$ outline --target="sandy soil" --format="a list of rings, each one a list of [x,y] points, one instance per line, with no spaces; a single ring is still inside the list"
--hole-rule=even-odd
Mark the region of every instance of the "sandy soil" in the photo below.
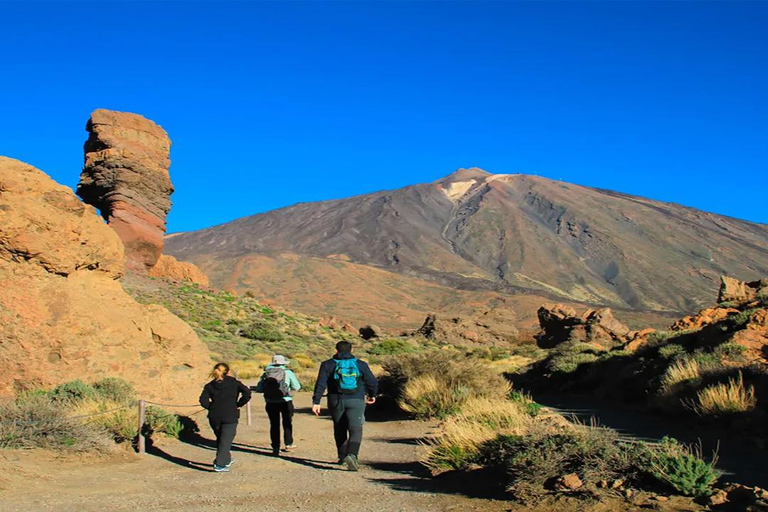
[[[362,471],[353,474],[331,463],[335,457],[330,418],[311,416],[309,394],[298,394],[295,421],[297,450],[275,459],[268,452],[268,423],[259,397],[255,396],[252,427],[241,422],[233,455],[236,460],[231,473],[213,473],[211,465],[214,455],[209,441],[212,437],[202,414],[195,415],[201,425],[201,441],[193,443],[165,440],[144,456],[123,452],[106,457],[61,455],[38,450],[0,452],[0,461],[6,469],[0,477],[0,511],[100,511],[171,510],[207,511],[212,510],[272,511],[295,510],[330,511],[407,511],[430,510],[448,511],[557,510],[585,510],[594,511],[660,509],[662,504],[617,502],[586,504],[567,500],[530,507],[515,507],[511,502],[490,498],[487,479],[467,477],[431,479],[417,462],[419,449],[417,440],[433,431],[434,424],[404,420],[367,422],[361,455]],[[694,510],[685,506],[674,510]]]

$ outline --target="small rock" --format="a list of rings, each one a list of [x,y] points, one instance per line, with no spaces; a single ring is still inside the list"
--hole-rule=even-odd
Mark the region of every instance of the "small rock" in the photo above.
[[[624,484],[624,480],[622,479],[616,479],[618,480],[614,480],[611,485],[611,489],[616,489],[620,488]]]
[[[653,499],[659,502],[664,502],[669,501],[669,497],[661,495],[655,495],[657,496],[653,496],[652,500]]]
[[[716,506],[724,504],[728,502],[728,493],[724,490],[720,489],[713,494],[709,497],[708,502],[710,506]]]
[[[558,478],[555,484],[555,490],[576,490],[583,486],[583,482],[576,473],[571,473]]]

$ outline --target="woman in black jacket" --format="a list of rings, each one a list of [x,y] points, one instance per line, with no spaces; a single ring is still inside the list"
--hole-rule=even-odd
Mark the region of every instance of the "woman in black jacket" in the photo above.
[[[240,413],[238,409],[250,401],[251,395],[249,388],[236,379],[228,375],[230,370],[226,363],[217,363],[211,374],[212,380],[205,385],[199,399],[200,405],[208,411],[208,417],[210,425],[216,437],[217,454],[213,464],[214,471],[219,472],[229,471],[233,461],[231,457],[231,446],[235,436]]]

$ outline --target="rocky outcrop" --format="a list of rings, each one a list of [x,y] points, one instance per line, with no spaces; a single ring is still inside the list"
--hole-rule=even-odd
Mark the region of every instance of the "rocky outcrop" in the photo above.
[[[581,315],[577,315],[576,311],[569,306],[558,304],[545,304],[537,312],[541,329],[537,337],[539,345],[543,348],[551,348],[567,341],[593,343],[607,348],[632,340],[635,335],[629,328],[620,322],[614,317],[610,308],[590,309],[585,310]]]
[[[718,304],[728,303],[743,304],[758,299],[758,297],[768,297],[768,279],[764,279],[752,282],[746,282],[725,276],[721,276],[721,284],[718,297]]]
[[[76,193],[86,202],[98,208],[104,218],[117,233],[125,246],[126,263],[129,269],[145,273],[155,265],[163,252],[166,218],[171,206],[170,195],[174,192],[169,175],[171,142],[165,131],[155,123],[137,114],[98,109],[92,113],[86,127],[89,137],[84,146],[85,161]]]
[[[517,341],[519,337],[519,333],[516,327],[516,316],[514,310],[510,307],[506,306],[504,300],[500,299],[501,304],[477,314],[469,318],[432,314],[428,315],[421,327],[415,333],[441,342],[456,345],[505,345]]]
[[[179,261],[172,256],[166,255],[161,255],[155,266],[148,272],[151,277],[163,279],[173,282],[189,282],[198,284],[205,287],[209,286],[209,278],[197,266],[192,263]]]
[[[68,188],[58,185],[42,172],[19,161],[0,157],[0,314],[0,394],[9,395],[26,389],[52,386],[75,379],[90,381],[112,376],[124,378],[134,384],[143,397],[194,403],[209,364],[208,351],[189,326],[159,305],[140,305],[125,293],[117,279],[123,272],[123,246],[116,233],[102,222],[93,208],[80,202]]]

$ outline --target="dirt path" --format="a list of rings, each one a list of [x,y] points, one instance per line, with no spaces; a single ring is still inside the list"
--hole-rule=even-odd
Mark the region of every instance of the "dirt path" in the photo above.
[[[0,480],[0,511],[83,511],[186,510],[190,511],[227,510],[269,511],[296,510],[350,510],[349,501],[355,502],[352,509],[362,511],[479,510],[491,512],[510,509],[509,503],[454,494],[458,489],[446,489],[445,484],[429,479],[417,462],[419,448],[416,440],[432,430],[431,424],[413,421],[367,422],[361,456],[362,468],[359,473],[350,473],[331,463],[335,457],[330,418],[311,416],[309,394],[297,395],[295,423],[297,451],[279,458],[269,455],[268,424],[260,396],[255,396],[253,411],[254,421],[250,427],[241,422],[233,455],[236,460],[231,473],[212,473],[213,450],[208,442],[192,444],[166,440],[143,457],[128,453],[105,458],[61,456],[39,451],[24,452],[16,451],[0,452],[5,468]],[[203,417],[198,414],[202,437],[209,440],[213,437]]]

